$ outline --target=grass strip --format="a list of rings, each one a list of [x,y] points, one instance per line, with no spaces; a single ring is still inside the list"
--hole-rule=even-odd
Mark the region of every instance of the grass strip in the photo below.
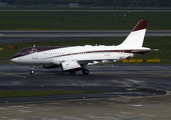
[[[170,12],[83,12],[79,11],[71,12],[67,12],[39,11],[24,11],[20,10],[22,11],[0,11],[0,30],[131,30],[139,20],[143,19],[147,19],[149,20],[147,29],[154,30],[170,30],[171,28],[171,21],[170,23],[171,17]]]
[[[6,98],[21,97],[27,97],[42,96],[47,96],[60,95],[75,94],[79,94],[92,93],[96,93],[105,92],[103,91],[0,91],[0,98]]]
[[[0,64],[12,64],[14,63],[9,61],[7,62],[6,62],[0,61]]]
[[[98,8],[94,7],[87,7],[89,6],[84,7],[80,7],[76,8],[68,7],[50,6],[52,7],[46,6],[39,6],[35,7],[0,7],[0,10],[129,10],[127,11],[136,10],[170,10],[170,8],[163,8],[165,9],[161,8],[157,7],[158,8],[152,8],[148,7],[150,8],[145,7],[143,8],[144,7],[136,8],[138,7],[134,7],[126,8],[128,7],[123,8],[119,7],[121,8],[115,7],[102,7]]]

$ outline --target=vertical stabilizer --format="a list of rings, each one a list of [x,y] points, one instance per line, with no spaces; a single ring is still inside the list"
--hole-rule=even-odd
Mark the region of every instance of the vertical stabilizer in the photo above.
[[[146,27],[147,27],[148,20],[140,20],[138,23],[128,36],[123,42],[124,43],[122,43],[118,46],[127,47],[131,47],[138,48],[142,47],[146,31]]]

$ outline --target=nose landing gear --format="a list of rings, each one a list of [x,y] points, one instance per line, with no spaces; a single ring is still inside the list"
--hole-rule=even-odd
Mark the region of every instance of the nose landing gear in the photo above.
[[[30,74],[34,74],[36,72],[34,70],[30,70]]]
[[[34,74],[35,73],[34,68],[34,66],[32,64],[31,67],[30,74]]]

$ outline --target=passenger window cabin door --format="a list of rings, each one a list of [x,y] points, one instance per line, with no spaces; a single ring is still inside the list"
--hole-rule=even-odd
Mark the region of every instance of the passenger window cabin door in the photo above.
[[[38,59],[37,49],[36,48],[32,48],[32,59]]]

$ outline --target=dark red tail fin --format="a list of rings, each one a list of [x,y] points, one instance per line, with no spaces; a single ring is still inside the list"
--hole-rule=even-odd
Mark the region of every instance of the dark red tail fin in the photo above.
[[[148,21],[149,20],[142,20],[138,22],[138,23],[132,31],[132,32],[135,31],[143,29],[146,29]]]

